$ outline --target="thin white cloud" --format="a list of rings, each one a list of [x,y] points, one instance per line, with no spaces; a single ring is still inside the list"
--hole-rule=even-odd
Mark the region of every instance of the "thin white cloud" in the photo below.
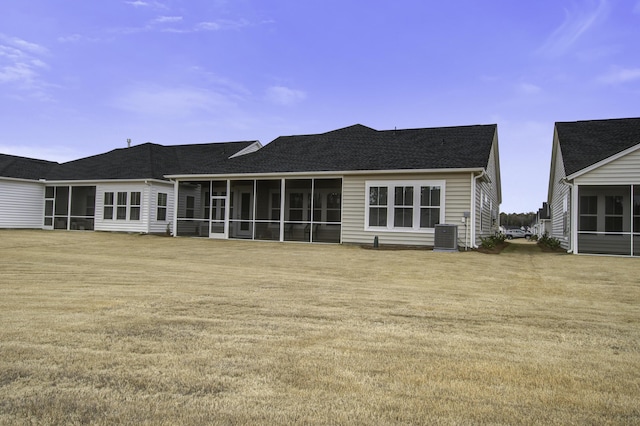
[[[153,23],[161,24],[172,23],[180,22],[184,19],[183,18],[182,16],[160,16],[153,20]]]
[[[114,99],[111,103],[114,107],[137,114],[151,116],[160,116],[170,118],[186,117],[203,113],[212,113],[219,112],[234,106],[234,102],[229,97],[214,91],[191,87],[175,87],[143,86],[130,89]]]
[[[562,24],[552,33],[544,44],[538,50],[539,53],[552,56],[556,56],[564,54],[568,50],[587,32],[601,19],[608,13],[608,0],[588,0],[583,8],[574,7],[570,10],[565,8],[565,18]]]
[[[35,43],[29,42],[25,40],[19,38],[7,36],[3,34],[0,34],[0,42],[6,46],[10,46],[22,52],[39,55],[44,55],[48,54],[48,49]]]
[[[48,55],[48,49],[35,43],[21,39],[0,34],[0,85],[5,86],[4,93],[18,99],[26,97],[42,100],[51,100],[45,89],[52,86],[45,82],[41,74],[42,70],[47,70],[50,66],[41,58]]]
[[[602,83],[609,85],[623,84],[631,81],[640,80],[640,68],[635,68],[631,69],[625,68],[615,68],[608,73],[600,77],[598,80]]]
[[[159,2],[155,1],[149,1],[135,0],[133,1],[125,1],[124,3],[132,6],[136,8],[145,7],[160,9],[167,9],[167,7],[163,4]]]
[[[543,90],[538,86],[530,83],[520,83],[517,87],[517,91],[522,94],[527,95],[534,95],[539,93]]]
[[[239,20],[222,20],[201,22],[195,25],[195,29],[198,31],[211,31],[230,30],[234,30],[243,28],[249,26],[250,24],[247,20],[241,19]]]
[[[243,19],[237,20],[222,20],[201,22],[194,24],[185,24],[182,16],[160,16],[139,27],[128,27],[111,29],[110,32],[123,35],[155,31],[183,34],[201,32],[225,31],[232,30],[238,30],[251,25],[249,21]]]
[[[279,105],[288,106],[294,105],[306,99],[306,93],[302,91],[289,88],[282,86],[272,86],[267,89],[266,93],[266,97],[269,102]]]

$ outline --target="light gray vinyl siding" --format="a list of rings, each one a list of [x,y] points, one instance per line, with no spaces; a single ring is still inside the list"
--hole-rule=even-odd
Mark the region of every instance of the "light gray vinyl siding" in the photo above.
[[[575,183],[581,185],[608,185],[631,184],[640,184],[640,149],[601,166],[576,178]]]
[[[373,174],[369,175],[345,176],[343,182],[342,242],[360,244],[373,242],[374,237],[378,236],[380,244],[394,244],[432,246],[434,241],[434,232],[403,232],[371,230],[365,230],[366,183],[368,181],[417,180],[424,180],[445,181],[445,199],[444,203],[445,215],[445,223],[458,225],[458,239],[461,247],[464,243],[464,224],[460,223],[464,212],[469,211],[471,194],[471,173],[424,174],[406,173],[408,174],[379,175]]]
[[[555,168],[551,176],[551,202],[550,206],[551,218],[551,225],[550,236],[556,238],[560,241],[563,248],[568,249],[569,245],[570,227],[571,229],[570,218],[571,205],[570,186],[560,181],[566,177],[563,161],[562,153],[557,143],[554,145],[556,150],[555,157]],[[565,232],[564,213],[565,202],[567,211],[567,228]]]
[[[44,186],[42,183],[25,181],[0,179],[0,228],[14,228],[39,229],[43,227],[44,217]]]

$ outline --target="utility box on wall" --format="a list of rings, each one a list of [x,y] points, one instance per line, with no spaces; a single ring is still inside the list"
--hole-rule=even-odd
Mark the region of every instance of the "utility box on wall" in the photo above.
[[[434,251],[458,251],[457,236],[457,225],[447,224],[435,224]]]

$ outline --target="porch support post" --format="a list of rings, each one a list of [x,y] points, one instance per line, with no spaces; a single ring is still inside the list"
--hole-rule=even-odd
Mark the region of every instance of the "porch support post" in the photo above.
[[[67,230],[71,230],[71,204],[73,193],[72,195],[73,188],[70,184],[68,187],[68,200],[67,223]]]
[[[226,193],[225,208],[224,227],[224,231],[225,239],[229,239],[230,229],[230,220],[231,198],[230,185],[231,179],[226,179]]]
[[[285,189],[286,187],[285,182],[285,178],[281,178],[281,186],[280,209],[280,224],[279,228],[280,230],[279,241],[282,242],[284,241],[285,232],[284,225],[285,209],[284,211],[285,205]]]

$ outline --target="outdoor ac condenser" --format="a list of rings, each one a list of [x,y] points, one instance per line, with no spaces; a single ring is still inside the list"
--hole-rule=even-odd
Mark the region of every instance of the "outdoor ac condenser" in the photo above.
[[[458,251],[457,236],[457,225],[447,224],[436,224],[435,227],[434,251]]]

